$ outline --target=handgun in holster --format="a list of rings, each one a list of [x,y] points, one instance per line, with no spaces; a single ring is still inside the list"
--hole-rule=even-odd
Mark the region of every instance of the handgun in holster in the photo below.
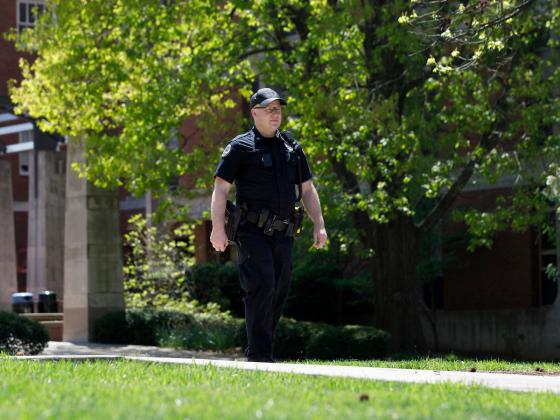
[[[272,217],[269,217],[265,224],[264,223],[263,233],[268,236],[272,236],[274,233],[274,223],[277,219],[277,217],[276,215],[272,215]]]
[[[242,206],[237,206],[229,200],[226,201],[225,222],[225,229],[229,244],[235,244],[237,239],[237,235],[238,229],[243,217],[245,210]]]

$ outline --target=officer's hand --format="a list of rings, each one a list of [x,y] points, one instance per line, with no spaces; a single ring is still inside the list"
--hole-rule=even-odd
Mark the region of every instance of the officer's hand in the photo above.
[[[228,239],[226,234],[224,230],[218,230],[212,229],[211,235],[210,236],[210,240],[215,250],[220,252],[224,252],[228,245]]]
[[[313,246],[318,249],[324,247],[326,243],[328,237],[324,225],[314,225],[313,234],[314,243]]]

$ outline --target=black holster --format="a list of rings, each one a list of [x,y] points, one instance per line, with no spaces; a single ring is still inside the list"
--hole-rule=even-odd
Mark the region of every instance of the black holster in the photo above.
[[[294,215],[291,217],[290,222],[286,230],[286,236],[291,237],[299,237],[301,234],[303,221],[305,212],[303,206],[299,206],[295,208]]]
[[[303,222],[305,213],[304,207],[300,205],[300,206],[296,207],[294,215],[294,232],[296,237],[298,237],[301,235]]]
[[[237,234],[239,226],[243,218],[245,209],[243,207],[239,207],[235,205],[229,200],[226,201],[225,222],[225,229],[228,240],[230,244],[235,244],[237,239]]]

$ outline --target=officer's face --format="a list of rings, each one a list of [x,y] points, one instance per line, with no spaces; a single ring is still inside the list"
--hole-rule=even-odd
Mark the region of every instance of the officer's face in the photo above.
[[[272,102],[265,107],[256,106],[250,111],[254,119],[256,128],[264,135],[274,135],[274,134],[281,124],[282,120],[282,112],[281,114],[282,107],[280,101],[278,100]]]

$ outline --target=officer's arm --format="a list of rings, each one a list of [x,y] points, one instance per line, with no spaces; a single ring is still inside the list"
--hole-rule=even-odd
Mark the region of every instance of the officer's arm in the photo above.
[[[322,214],[319,197],[311,179],[302,183],[302,200],[307,211],[314,224],[314,229],[313,233],[314,241],[314,245],[316,248],[320,248],[324,246],[327,239],[327,235]]]
[[[217,176],[216,175],[214,189],[212,197],[211,206],[212,232],[210,238],[211,243],[216,250],[222,252],[228,247],[228,240],[225,231],[225,213],[227,197],[231,188],[232,184]]]

